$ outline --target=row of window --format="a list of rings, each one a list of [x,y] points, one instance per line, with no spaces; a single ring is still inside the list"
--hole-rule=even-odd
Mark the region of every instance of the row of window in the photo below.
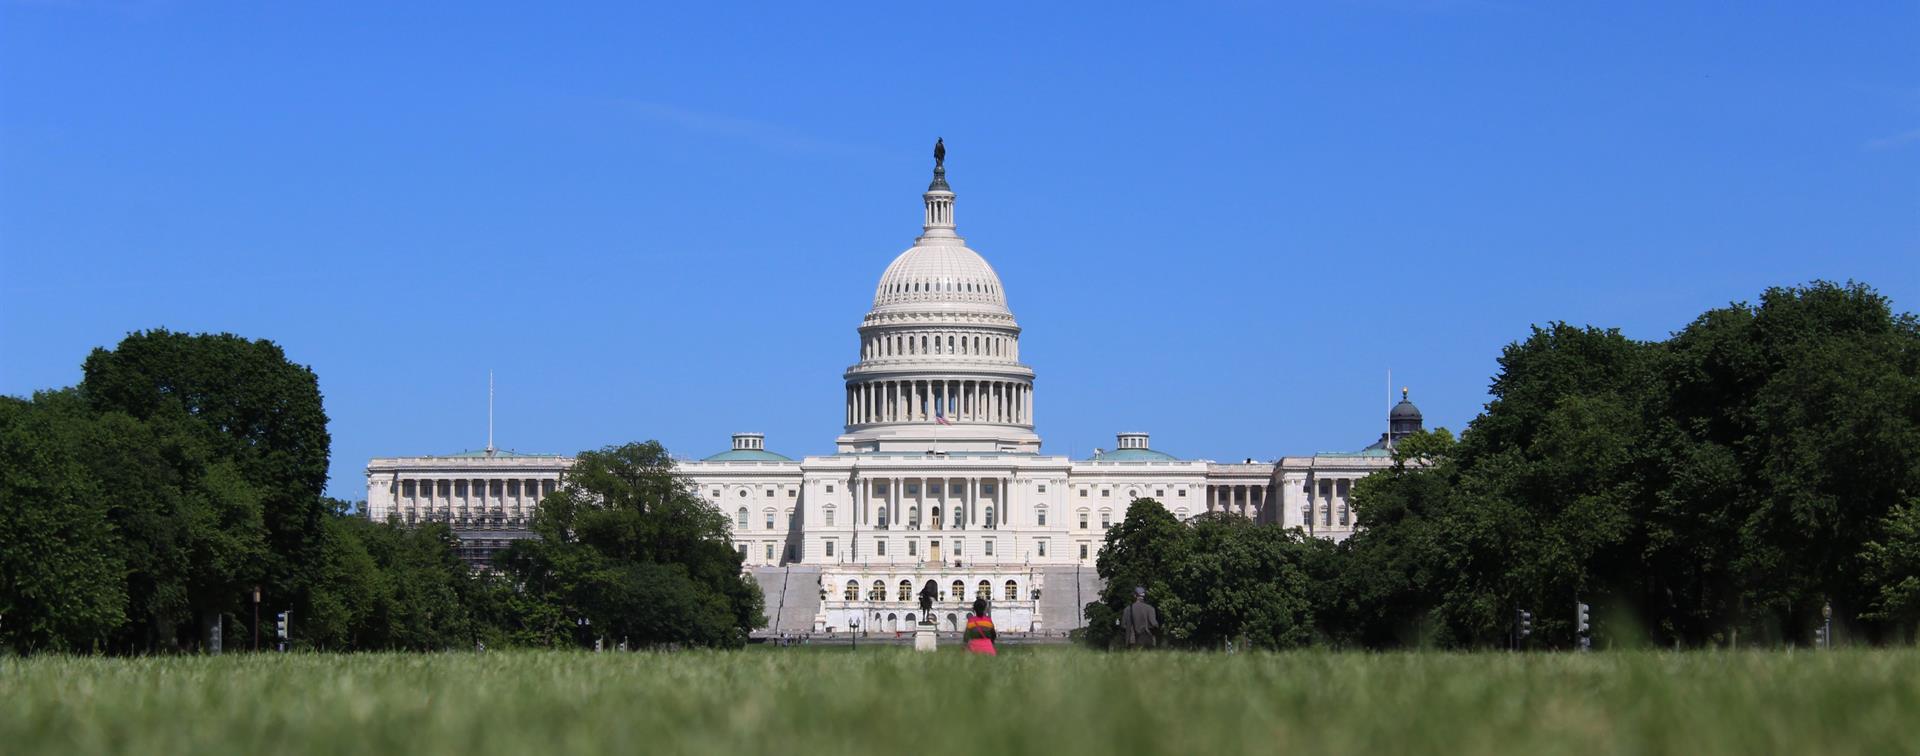
[[[911,580],[902,580],[896,585],[895,601],[905,602],[916,600],[918,595]],[[888,598],[884,581],[874,580],[865,592],[865,599],[871,601],[884,601]],[[950,586],[950,591],[942,596],[942,600],[963,600],[967,597],[965,581],[955,579]],[[861,586],[858,580],[848,580],[842,593],[843,600],[852,601],[861,599]],[[992,583],[987,580],[981,580],[976,584],[973,598],[992,600]],[[1019,600],[1019,590],[1017,581],[1010,579],[1003,584],[1003,599],[1009,601]]]
[[[919,508],[911,505],[908,509],[907,528],[918,530],[921,525]],[[888,506],[880,505],[876,517],[878,529],[887,529],[890,523]],[[984,508],[984,528],[995,529],[997,525],[995,509],[991,504]],[[736,509],[736,528],[743,530],[748,527],[749,513],[746,507]],[[836,521],[836,508],[828,504],[822,511],[825,526],[834,526]],[[952,524],[956,529],[966,525],[964,508],[956,507],[952,513]],[[1106,529],[1112,527],[1112,509],[1104,508],[1099,511],[1100,528]],[[1091,511],[1082,508],[1078,513],[1078,528],[1084,530],[1089,528]],[[775,529],[775,511],[768,509],[763,511],[765,530]],[[1038,527],[1047,527],[1047,508],[1038,506],[1035,511]],[[1175,510],[1176,517],[1185,520],[1188,515],[1188,509],[1183,507]],[[789,528],[795,511],[789,508],[786,512]],[[1346,523],[1345,505],[1343,501],[1341,518],[1342,524]],[[934,517],[938,517],[940,513],[937,506],[930,510]],[[1306,519],[1312,519],[1309,513]]]
[[[435,480],[399,480],[396,493],[400,497],[411,499],[426,497],[443,499],[480,497],[492,499],[507,498],[522,498],[536,498],[552,493],[557,481],[528,479],[523,482],[519,479],[470,481],[463,479],[439,479]],[[485,485],[470,485],[473,481]]]
[[[864,340],[863,359],[905,356],[938,355],[1017,357],[1016,341],[1008,337],[955,334],[912,334],[874,335]]]
[[[1045,557],[1049,555],[1048,542],[1045,538],[1032,541],[1036,547],[1036,556]],[[950,555],[954,557],[964,556],[964,541],[956,540],[950,542],[951,549]],[[823,542],[824,555],[828,557],[836,556],[836,540],[829,539]],[[884,539],[875,540],[876,556],[884,556],[888,555],[888,541]],[[1082,541],[1078,546],[1078,558],[1082,560],[1089,558],[1090,552],[1090,544]],[[918,541],[914,539],[907,540],[907,556],[919,556]],[[983,540],[984,556],[995,556],[995,540]],[[772,560],[772,550],[769,546],[767,559]],[[933,545],[936,549],[939,545],[936,540]]]
[[[1168,497],[1166,489],[1154,489],[1153,498],[1163,500]],[[1141,497],[1138,489],[1130,489],[1126,492],[1126,496],[1130,501]],[[1089,497],[1091,488],[1082,487],[1078,489],[1078,497],[1085,498]],[[1187,489],[1183,487],[1175,490],[1175,497],[1183,498],[1187,496]],[[1101,488],[1099,492],[1100,497],[1107,498],[1111,496],[1111,489]]]
[[[763,561],[770,564],[774,562],[780,549],[774,541],[761,544],[763,551]],[[1039,539],[1033,542],[1036,548],[1036,556],[1045,558],[1049,555],[1049,542],[1045,539]],[[907,549],[906,556],[919,557],[919,542],[913,538],[906,541]],[[1078,559],[1087,560],[1090,555],[1090,544],[1082,541],[1078,546]],[[875,542],[877,556],[886,556],[888,552],[888,540],[880,539]],[[992,540],[982,541],[985,556],[994,556],[996,541]],[[964,541],[953,541],[951,555],[958,557],[963,556]],[[736,549],[744,561],[749,557],[749,543],[736,543]],[[829,557],[835,556],[835,541],[827,539],[824,543],[824,554]],[[790,547],[786,551],[786,555],[789,560],[797,559],[794,549]]]

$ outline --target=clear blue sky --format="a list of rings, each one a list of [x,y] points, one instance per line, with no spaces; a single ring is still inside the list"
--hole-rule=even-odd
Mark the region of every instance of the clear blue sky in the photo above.
[[[555,453],[655,437],[683,456],[723,450],[732,430],[766,431],[770,448],[793,455],[830,452],[841,418],[841,371],[856,358],[855,331],[882,268],[916,236],[934,136],[946,137],[961,233],[1002,273],[1037,380],[1037,416],[1049,451],[1083,456],[1121,430],[1151,430],[1155,446],[1183,456],[1234,459],[1363,447],[1382,429],[1389,367],[1434,424],[1460,428],[1481,408],[1500,348],[1551,319],[1616,327],[1637,338],[1661,338],[1706,309],[1814,278],[1868,281],[1906,310],[1920,309],[1920,17],[1914,2],[1671,5],[1470,2],[1190,3],[1162,6],[789,3],[756,9],[724,2],[468,5],[41,1],[0,5],[0,394],[74,384],[87,351],[151,326],[272,338],[319,375],[334,438],[332,494],[360,499],[369,456],[453,452],[485,444],[486,370],[497,371],[499,445]]]

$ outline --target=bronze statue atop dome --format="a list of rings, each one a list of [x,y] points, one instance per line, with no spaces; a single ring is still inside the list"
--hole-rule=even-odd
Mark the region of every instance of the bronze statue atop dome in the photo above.
[[[945,154],[946,154],[943,138],[937,137],[933,153],[936,161],[936,168],[943,168]]]

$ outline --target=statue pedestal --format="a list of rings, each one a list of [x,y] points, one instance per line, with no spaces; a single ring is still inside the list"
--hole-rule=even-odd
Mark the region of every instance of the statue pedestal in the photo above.
[[[918,652],[934,652],[937,647],[935,629],[935,625],[927,623],[920,623],[916,628],[914,635],[914,649]]]

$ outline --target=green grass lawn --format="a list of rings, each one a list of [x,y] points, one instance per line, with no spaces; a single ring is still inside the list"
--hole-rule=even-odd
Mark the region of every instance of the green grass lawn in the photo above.
[[[893,647],[809,647],[731,652],[603,654],[536,652],[423,655],[238,655],[215,658],[106,659],[41,657],[0,659],[0,753],[261,753],[528,754],[573,753],[923,754],[1343,753],[1610,753],[1625,754],[1912,753],[1920,751],[1920,651],[1532,654],[1106,654],[1059,647],[1011,648],[995,659],[948,652],[924,656]]]

